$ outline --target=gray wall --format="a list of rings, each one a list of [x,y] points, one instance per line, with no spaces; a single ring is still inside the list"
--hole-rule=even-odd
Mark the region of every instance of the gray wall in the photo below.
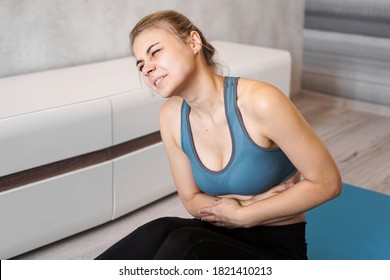
[[[39,71],[83,64],[128,56],[128,34],[130,30],[139,19],[151,12],[163,9],[175,9],[187,15],[203,32],[209,40],[223,40],[285,49],[291,52],[293,60],[292,94],[300,94],[301,86],[302,56],[302,33],[304,17],[304,0],[141,0],[0,0],[0,77],[4,77]]]

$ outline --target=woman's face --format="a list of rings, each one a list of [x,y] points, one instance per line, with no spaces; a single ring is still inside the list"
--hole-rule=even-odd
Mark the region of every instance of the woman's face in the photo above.
[[[178,94],[180,90],[189,80],[195,69],[195,57],[196,51],[189,44],[187,45],[180,41],[170,32],[163,28],[153,28],[142,31],[135,39],[133,45],[133,53],[137,62],[136,65],[140,72],[146,85],[158,93],[163,97],[170,97]]]

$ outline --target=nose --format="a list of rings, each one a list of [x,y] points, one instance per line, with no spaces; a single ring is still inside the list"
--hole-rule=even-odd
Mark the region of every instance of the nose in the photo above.
[[[145,63],[142,70],[143,74],[146,76],[152,73],[156,68],[154,64],[152,63]]]

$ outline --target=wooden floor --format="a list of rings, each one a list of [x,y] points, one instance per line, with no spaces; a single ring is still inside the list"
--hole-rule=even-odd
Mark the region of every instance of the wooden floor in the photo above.
[[[310,92],[304,92],[301,96],[293,100],[298,108],[326,145],[335,159],[341,172],[344,182],[390,195],[390,107],[386,107],[332,97]],[[175,216],[190,217],[183,208],[176,194],[173,194],[150,205],[114,221],[25,254],[19,256],[13,259],[42,259],[46,260],[53,259],[92,259],[111,245],[141,224],[161,216]]]

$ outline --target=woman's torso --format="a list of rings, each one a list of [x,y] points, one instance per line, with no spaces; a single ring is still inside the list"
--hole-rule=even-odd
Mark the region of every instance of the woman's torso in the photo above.
[[[209,132],[196,129],[197,134],[193,132],[192,125],[190,119],[191,109],[188,104],[184,101],[182,106],[181,143],[183,151],[186,153],[190,160],[195,181],[203,192],[213,195],[235,194],[248,195],[255,195],[266,191],[272,187],[287,181],[298,171],[280,148],[274,148],[262,147],[252,140],[245,126],[240,110],[237,105],[237,90],[238,78],[230,77],[226,77],[224,84],[224,99],[226,119],[226,125],[222,122],[215,125],[223,127],[219,135],[215,135],[211,138],[201,139]],[[198,148],[202,146],[202,142],[215,147],[210,152],[220,149],[225,158],[223,161],[222,168],[218,170],[212,170],[202,161],[202,157],[198,152]],[[216,127],[215,130],[220,130],[220,127]]]
[[[258,132],[253,129],[258,124],[252,125],[251,120],[241,109],[239,100],[240,96],[237,91],[238,78],[226,77],[224,84],[224,94],[225,118],[215,123],[214,134],[208,132],[197,122],[195,118],[191,118],[191,109],[185,101],[182,105],[181,136],[180,142],[183,150],[190,159],[195,181],[202,191],[211,195],[235,194],[248,195],[253,195],[261,193],[283,182],[296,182],[300,181],[300,175],[284,153],[270,141],[260,141],[251,136]],[[303,214],[272,224],[289,224],[306,220]],[[210,167],[217,156],[221,155],[214,168]],[[246,80],[239,81],[245,85]]]

